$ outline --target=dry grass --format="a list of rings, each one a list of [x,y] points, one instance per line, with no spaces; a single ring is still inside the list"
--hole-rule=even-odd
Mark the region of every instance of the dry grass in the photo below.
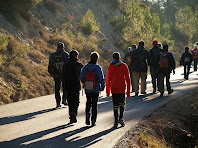
[[[66,51],[70,51],[72,48],[72,42],[66,37],[59,35],[55,35],[57,36],[52,36],[48,42],[52,45],[54,45],[56,48],[57,43],[59,42],[63,42],[65,45],[65,49]]]
[[[9,66],[7,70],[8,76],[13,79],[16,80],[18,80],[19,76],[20,78],[21,72],[21,68],[16,66]]]
[[[68,13],[65,17],[66,21],[69,23],[71,23],[74,18],[74,17],[69,14]]]
[[[64,8],[64,6],[59,2],[52,1],[48,0],[47,2],[46,0],[45,6],[48,10],[54,13],[57,13],[63,10]]]
[[[37,63],[42,63],[42,60],[45,59],[45,55],[42,54],[41,51],[37,50],[33,50],[27,54],[31,57],[31,60]]]

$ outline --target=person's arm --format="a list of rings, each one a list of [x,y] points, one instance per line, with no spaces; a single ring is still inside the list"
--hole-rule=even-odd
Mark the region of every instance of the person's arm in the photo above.
[[[127,85],[127,97],[130,97],[130,81],[131,83],[129,75],[129,70],[127,66],[125,64],[124,67],[125,65],[124,69],[125,73],[125,78]]]
[[[170,57],[171,71],[173,71],[173,74],[175,74],[175,70],[176,66],[174,57],[173,57],[172,53],[169,53]]]
[[[84,83],[86,72],[86,67],[84,66],[81,71],[80,76],[80,80],[83,84]]]
[[[110,88],[111,90],[110,85],[110,64],[107,70],[106,81],[106,94],[108,98],[110,95]]]
[[[51,76],[53,76],[53,57],[54,57],[52,53],[49,58],[48,71]]]
[[[101,85],[100,90],[103,91],[105,87],[105,82],[103,72],[101,67],[100,66],[96,69],[98,69],[98,78],[100,85]]]
[[[183,65],[184,61],[184,54],[182,54],[180,61],[180,66]]]

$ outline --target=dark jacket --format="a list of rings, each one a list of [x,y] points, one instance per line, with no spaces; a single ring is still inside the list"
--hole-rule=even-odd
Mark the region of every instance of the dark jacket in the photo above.
[[[156,46],[154,46],[150,51],[150,66],[157,67],[158,65],[158,63],[157,63],[159,59],[158,60],[160,52],[161,49]]]
[[[49,60],[48,68],[48,72],[49,72],[51,76],[52,74],[54,78],[59,77],[61,77],[59,75],[54,72],[54,67],[53,63],[54,65],[54,60],[55,56],[60,55],[62,55],[64,64],[66,64],[68,62],[69,54],[62,48],[57,48],[57,51],[51,54]]]
[[[150,55],[148,50],[147,50],[143,47],[139,46],[137,49],[132,52],[131,60],[132,66],[133,71],[140,72],[147,72],[149,63],[150,63]]]
[[[192,59],[192,54],[191,53],[186,51],[186,52],[183,53],[181,58],[180,61],[180,65],[186,66],[189,65],[187,66],[191,65],[192,61],[193,57]]]
[[[104,90],[105,84],[104,76],[102,70],[102,69],[99,65],[89,62],[88,63],[88,64],[84,66],[81,72],[80,77],[81,82],[84,83],[85,78],[87,71],[91,71],[90,72],[94,71],[94,73],[95,79],[97,83],[95,89],[93,90],[86,90],[85,88],[85,93],[95,93],[101,91],[99,90]]]
[[[172,53],[168,52],[164,50],[162,50],[162,53],[167,53],[166,58],[167,56],[168,62],[168,69],[161,69],[159,64],[159,60],[157,63],[158,63],[157,73],[171,73],[171,71],[175,70],[176,66],[174,57],[173,57]],[[160,61],[160,55],[159,53],[159,58],[158,58]]]
[[[63,76],[64,81],[66,90],[72,91],[73,90],[79,90],[81,89],[80,80],[80,75],[81,69],[83,66],[82,64],[78,62],[78,59],[74,58],[69,58],[69,62],[64,65]]]

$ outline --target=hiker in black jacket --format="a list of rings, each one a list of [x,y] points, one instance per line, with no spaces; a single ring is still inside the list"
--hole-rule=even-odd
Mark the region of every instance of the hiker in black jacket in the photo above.
[[[76,118],[78,110],[79,102],[79,92],[81,88],[80,80],[80,76],[81,70],[83,66],[82,64],[78,62],[78,53],[76,50],[72,50],[69,54],[70,55],[69,62],[65,64],[63,71],[63,77],[65,84],[65,88],[67,92],[67,98],[69,109],[69,114],[70,122],[68,123],[75,123],[77,122],[77,118]]]
[[[172,54],[173,53],[168,52],[168,45],[163,45],[163,48],[162,53],[161,51],[159,56],[158,60],[159,58],[158,71],[157,69],[159,83],[158,84],[160,95],[160,97],[163,97],[164,91],[164,79],[166,76],[166,85],[168,93],[169,94],[171,94],[173,91],[173,89],[171,89],[170,80],[170,74],[173,70],[173,74],[175,74],[175,60]]]
[[[153,93],[156,93],[157,85],[158,81],[157,83],[157,69],[158,65],[157,61],[158,63],[158,59],[160,52],[160,48],[158,46],[158,42],[159,41],[155,40],[153,42],[153,47],[150,51],[150,57],[151,55],[150,62],[150,70],[152,81],[153,89]]]
[[[62,104],[67,105],[66,99],[67,101],[67,96],[66,92],[64,88],[64,82],[62,76],[63,67],[68,61],[69,54],[64,50],[64,44],[61,42],[59,42],[57,47],[57,51],[51,54],[49,60],[48,71],[50,74],[52,78],[53,76],[55,83],[55,94],[56,104],[56,108],[61,107],[60,103],[61,101],[60,90],[61,84],[62,82],[63,89]]]
[[[146,85],[147,73],[148,67],[150,60],[150,56],[149,51],[144,48],[144,42],[140,40],[138,48],[132,52],[131,60],[132,64],[133,74],[133,79],[135,92],[135,96],[138,96],[139,90],[139,79],[141,79],[141,94],[146,94]]]
[[[192,61],[192,55],[189,51],[189,47],[185,47],[185,51],[182,55],[180,62],[180,66],[183,65],[184,67],[184,79],[188,80],[190,69],[190,68]]]

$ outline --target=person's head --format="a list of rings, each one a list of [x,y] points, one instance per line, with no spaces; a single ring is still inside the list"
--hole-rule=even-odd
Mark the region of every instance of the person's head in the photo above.
[[[158,48],[161,48],[162,46],[161,42],[160,44],[159,42],[157,45]]]
[[[92,63],[96,63],[99,58],[99,54],[96,52],[92,52],[90,55],[90,60]]]
[[[133,47],[128,47],[128,51],[130,51],[132,48]]]
[[[163,51],[168,51],[168,45],[163,45]]]
[[[120,60],[121,59],[120,54],[119,52],[114,52],[113,55],[113,59],[116,60]]]
[[[144,47],[144,41],[140,41],[139,44],[140,47]]]
[[[64,48],[64,43],[60,42],[59,42],[57,46],[57,48],[62,49]]]
[[[198,42],[196,44],[198,47]]]
[[[72,50],[72,52],[71,50],[69,54],[70,58],[74,58],[78,59],[78,55],[79,55],[78,51],[74,50]]]
[[[153,40],[153,46],[157,46],[158,45],[158,41],[157,40]]]
[[[185,47],[185,52],[188,52],[189,51],[189,47]]]
[[[193,46],[195,47],[196,50],[198,47],[197,45]]]
[[[135,44],[133,44],[132,47],[133,51],[134,50],[137,48]]]

